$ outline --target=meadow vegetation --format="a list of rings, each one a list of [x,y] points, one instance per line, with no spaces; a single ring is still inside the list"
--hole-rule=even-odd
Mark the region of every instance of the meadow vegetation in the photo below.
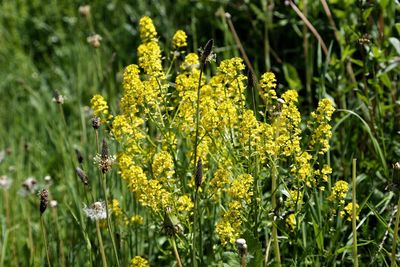
[[[44,2],[37,0],[6,1],[0,2],[0,121],[0,231],[0,266],[352,266],[398,266],[400,255],[398,228],[400,220],[400,128],[399,73],[400,55],[400,4],[396,1],[321,0],[277,1],[270,0],[240,1],[93,1],[88,5],[78,1]]]

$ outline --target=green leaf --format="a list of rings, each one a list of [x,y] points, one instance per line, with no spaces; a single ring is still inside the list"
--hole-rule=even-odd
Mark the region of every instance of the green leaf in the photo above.
[[[387,73],[384,73],[380,75],[379,78],[382,83],[389,89],[391,88],[391,83],[390,78],[389,78]]]
[[[292,64],[285,63],[284,65],[283,63],[283,68],[285,79],[288,82],[289,88],[298,90],[302,88],[302,84],[298,74],[296,68],[291,65]]]
[[[391,37],[390,36],[389,41],[394,47],[398,55],[400,55],[400,42],[397,38],[393,37]]]

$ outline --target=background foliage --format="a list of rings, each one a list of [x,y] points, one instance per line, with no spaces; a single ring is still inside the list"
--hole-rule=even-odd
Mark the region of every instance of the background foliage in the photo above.
[[[81,232],[92,225],[82,218],[83,189],[75,174],[75,148],[79,149],[85,157],[84,166],[90,178],[95,180],[97,176],[92,160],[96,152],[95,135],[90,126],[89,102],[93,94],[100,93],[106,97],[113,111],[117,110],[122,91],[122,74],[124,67],[137,60],[136,48],[139,44],[138,20],[144,15],[152,17],[157,28],[164,55],[169,55],[170,41],[176,29],[183,29],[188,33],[190,50],[195,51],[211,38],[215,40],[217,62],[235,56],[241,56],[224,14],[229,11],[233,23],[258,77],[268,69],[277,74],[279,95],[289,88],[298,90],[300,97],[300,110],[307,114],[316,108],[318,100],[325,96],[332,99],[336,106],[331,149],[328,158],[333,170],[332,180],[344,179],[350,181],[352,157],[358,160],[357,180],[358,186],[357,198],[361,208],[358,221],[360,261],[374,265],[386,265],[389,261],[392,231],[389,231],[389,241],[384,239],[398,197],[398,187],[394,186],[392,166],[400,157],[399,121],[400,111],[399,93],[400,33],[399,15],[400,7],[396,1],[365,1],[341,0],[329,1],[332,20],[327,15],[320,1],[296,1],[295,3],[320,34],[328,49],[326,55],[312,34],[288,2],[280,1],[126,1],[92,1],[90,19],[80,16],[78,11],[81,1],[18,1],[5,1],[0,2],[0,122],[0,148],[7,154],[0,164],[0,174],[12,177],[13,183],[7,194],[2,190],[3,203],[0,218],[2,255],[0,265],[7,266],[14,264],[23,266],[39,264],[43,259],[37,196],[21,197],[18,193],[22,183],[29,176],[37,177],[40,186],[45,186],[44,175],[52,176],[51,195],[59,204],[59,208],[48,216],[48,234],[52,251],[59,253],[62,239],[66,264],[72,266],[88,264],[87,253],[95,237],[94,230],[89,235]],[[343,265],[351,262],[350,234],[351,224],[343,229],[340,241],[328,251],[319,251],[321,259],[332,253],[332,264]],[[115,195],[128,193],[114,170],[111,192]],[[100,48],[94,50],[85,39],[95,32],[103,37]],[[162,247],[151,258],[158,258],[165,266],[172,261],[172,256],[165,256]],[[53,92],[57,91],[67,99],[61,108],[52,102]],[[310,244],[302,253],[304,259],[316,252],[316,244]],[[125,264],[135,255],[132,251],[123,251],[127,255]],[[282,254],[290,253],[291,246],[282,247]],[[318,263],[304,260],[302,264],[314,266]],[[220,263],[234,264],[222,259]],[[384,240],[383,249],[378,246]]]

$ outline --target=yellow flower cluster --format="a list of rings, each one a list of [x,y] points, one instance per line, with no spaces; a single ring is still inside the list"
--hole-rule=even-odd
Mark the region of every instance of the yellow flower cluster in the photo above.
[[[161,151],[154,156],[153,164],[152,165],[152,169],[154,178],[159,180],[162,182],[168,182],[169,179],[173,176],[175,172],[174,169],[174,165],[172,157],[167,151]]]
[[[120,217],[123,213],[120,207],[119,202],[117,199],[113,199],[111,203],[110,205],[109,203],[109,208],[111,209],[112,213],[116,218]]]
[[[148,42],[155,41],[157,37],[157,32],[151,18],[147,16],[145,16],[141,18],[139,22],[140,36],[141,40],[145,43]]]
[[[295,215],[296,214],[292,213],[291,214],[290,213],[286,219],[286,222],[290,228],[292,232],[293,230],[294,232],[296,225],[296,220]]]
[[[131,260],[130,267],[148,267],[150,266],[148,261],[144,258],[139,256],[136,256]]]
[[[341,204],[344,204],[344,200],[347,194],[349,188],[349,184],[346,181],[340,180],[338,181],[337,181],[331,191],[331,195],[329,196],[329,200],[334,201],[334,200],[338,200]]]
[[[343,218],[346,216],[348,221],[351,221],[352,219],[352,213],[353,205],[352,203],[348,203],[344,208],[344,210],[339,213],[340,217]],[[356,202],[356,215],[358,212],[359,206]],[[358,214],[356,217],[356,220],[358,220]]]
[[[178,198],[176,203],[177,205],[177,206],[176,210],[179,212],[188,212],[192,210],[194,206],[194,204],[189,196],[186,194],[187,195],[183,195]]]
[[[177,30],[174,35],[172,39],[172,45],[173,49],[177,49],[182,48],[187,46],[187,36],[185,32],[181,30]]]
[[[213,201],[218,201],[220,198],[222,191],[229,182],[229,178],[230,174],[228,170],[225,168],[218,168],[213,177],[210,181],[209,183],[210,189],[210,195],[211,193]]]
[[[107,121],[113,117],[111,116],[113,115],[109,114],[109,108],[107,103],[103,96],[97,94],[93,96],[90,102],[91,102],[91,109],[93,110],[94,116],[101,118],[102,123],[106,122]]]
[[[276,81],[277,81],[274,73],[270,72],[267,72],[262,75],[260,80],[259,83],[260,87],[263,91],[263,96],[266,102],[267,107],[273,103],[277,98],[276,91],[275,92],[276,85]]]
[[[314,128],[311,137],[310,146],[311,144],[311,150],[319,149],[319,154],[323,154],[327,152],[330,148],[329,141],[332,135],[331,131],[331,127],[329,123],[331,119],[333,113],[335,109],[332,103],[329,99],[322,99],[319,103],[316,111],[311,113],[311,116],[314,120]]]
[[[128,225],[142,225],[144,222],[144,220],[142,216],[135,214],[134,216],[133,214],[130,218],[126,217],[125,220],[125,224]]]
[[[245,209],[246,205],[247,205],[251,202],[251,198],[253,194],[252,190],[253,178],[249,173],[240,175],[232,182],[230,187],[226,191],[233,200],[229,204],[228,209],[224,212],[222,216],[222,220],[217,223],[216,228],[216,232],[220,238],[223,245],[226,245],[229,241],[229,243],[234,244],[235,241],[239,236],[241,232],[241,224],[242,222],[241,215]]]

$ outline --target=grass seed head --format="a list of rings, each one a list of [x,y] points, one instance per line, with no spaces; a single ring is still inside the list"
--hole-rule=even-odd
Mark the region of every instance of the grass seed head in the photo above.
[[[48,190],[46,189],[42,189],[42,191],[40,193],[40,211],[41,215],[44,213],[48,205]]]
[[[210,39],[206,44],[202,53],[201,54],[201,58],[200,60],[201,64],[205,65],[207,61],[208,62],[211,62],[209,61],[213,60],[213,55],[212,51],[213,47],[213,39]]]
[[[100,127],[101,123],[101,121],[99,117],[96,116],[92,118],[92,127],[96,130]]]
[[[84,171],[79,167],[76,168],[76,173],[82,182],[86,187],[88,184],[88,178]]]

